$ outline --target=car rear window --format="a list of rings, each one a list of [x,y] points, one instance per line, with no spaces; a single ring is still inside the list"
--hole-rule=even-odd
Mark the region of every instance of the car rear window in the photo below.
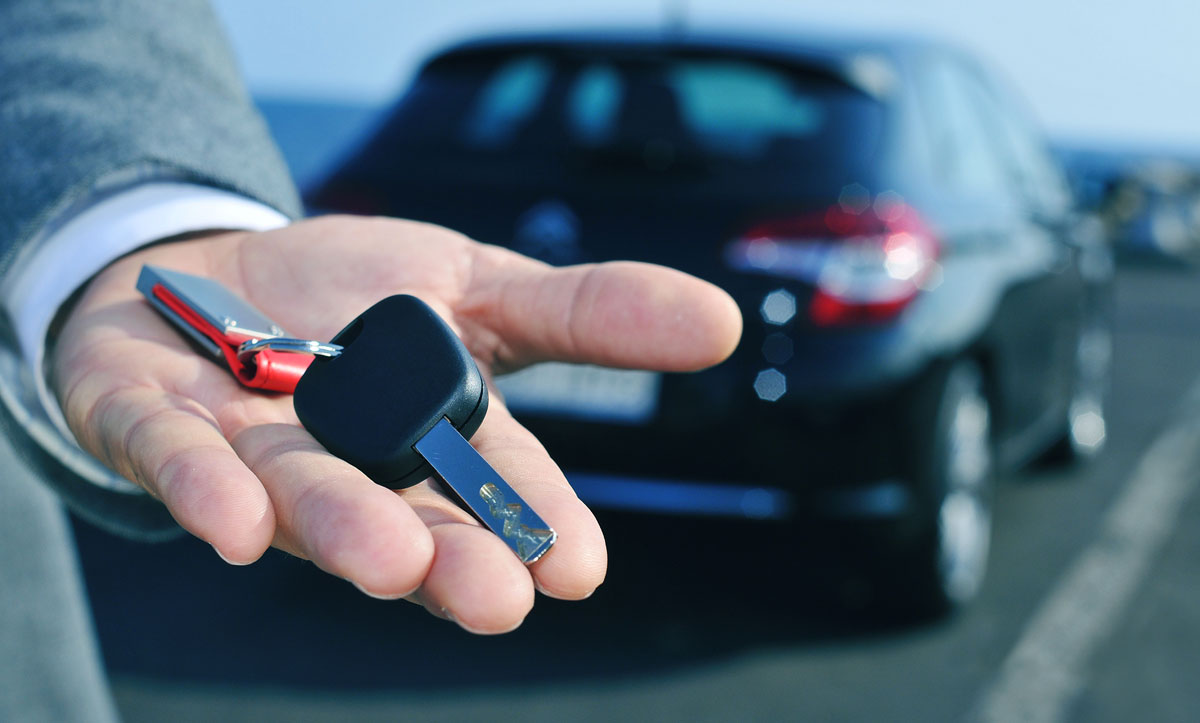
[[[436,61],[419,76],[392,121],[391,135],[400,144],[431,150],[501,156],[578,152],[601,158],[631,156],[654,171],[695,162],[743,167],[757,171],[867,164],[879,148],[884,109],[877,100],[823,72],[756,60],[711,54],[678,56],[623,56],[613,53],[560,53],[532,50],[524,52],[478,53]]]

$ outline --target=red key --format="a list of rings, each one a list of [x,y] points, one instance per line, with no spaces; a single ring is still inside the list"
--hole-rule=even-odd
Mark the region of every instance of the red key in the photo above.
[[[145,265],[136,286],[151,304],[218,361],[223,361],[242,384],[248,387],[291,394],[315,355],[336,356],[341,350],[333,345],[292,338],[277,324],[251,305],[212,280],[154,266]]]

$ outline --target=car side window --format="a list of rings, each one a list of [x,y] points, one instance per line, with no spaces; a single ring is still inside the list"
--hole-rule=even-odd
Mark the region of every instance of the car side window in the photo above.
[[[1036,209],[1052,213],[1060,213],[1070,206],[1070,193],[1063,175],[1027,119],[1017,113],[1011,105],[1003,103],[995,88],[981,81],[974,84],[973,94],[985,120],[994,131],[995,136],[1004,153],[1004,158],[1027,201]]]
[[[942,60],[929,62],[923,75],[922,92],[926,99],[930,142],[935,173],[946,183],[966,193],[1001,197],[1012,195],[1012,181],[998,150],[974,103],[968,81],[956,66]]]

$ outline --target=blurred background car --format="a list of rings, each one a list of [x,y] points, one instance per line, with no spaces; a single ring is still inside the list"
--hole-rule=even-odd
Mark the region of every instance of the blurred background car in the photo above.
[[[1200,261],[1200,157],[1180,149],[1123,149],[1060,146],[1056,150],[1066,169],[1082,206],[1101,223],[1120,263],[1193,266]]]
[[[498,381],[515,413],[544,441],[584,500],[594,505],[663,513],[840,522],[840,537],[887,604],[920,614],[948,611],[974,597],[986,573],[994,471],[1042,457],[1085,458],[1103,446],[1110,355],[1109,250],[1092,225],[1081,223],[1063,173],[1009,91],[967,56],[933,42],[651,32],[568,33],[483,38],[451,48],[430,60],[374,135],[309,196],[315,209],[394,215],[439,223],[554,264],[630,259],[665,264],[706,278],[734,295],[745,318],[745,334],[732,359],[702,374],[664,374],[554,364],[537,366]]]

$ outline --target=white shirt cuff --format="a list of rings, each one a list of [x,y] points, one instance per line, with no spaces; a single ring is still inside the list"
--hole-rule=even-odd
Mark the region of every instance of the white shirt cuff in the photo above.
[[[66,221],[41,242],[22,270],[0,288],[0,297],[9,309],[22,355],[31,372],[41,404],[56,427],[69,440],[74,441],[55,397],[50,393],[43,370],[46,334],[60,306],[83,284],[112,261],[148,243],[184,233],[216,229],[260,231],[286,226],[290,220],[277,210],[238,194],[205,186],[176,182],[149,182],[108,197]]]

